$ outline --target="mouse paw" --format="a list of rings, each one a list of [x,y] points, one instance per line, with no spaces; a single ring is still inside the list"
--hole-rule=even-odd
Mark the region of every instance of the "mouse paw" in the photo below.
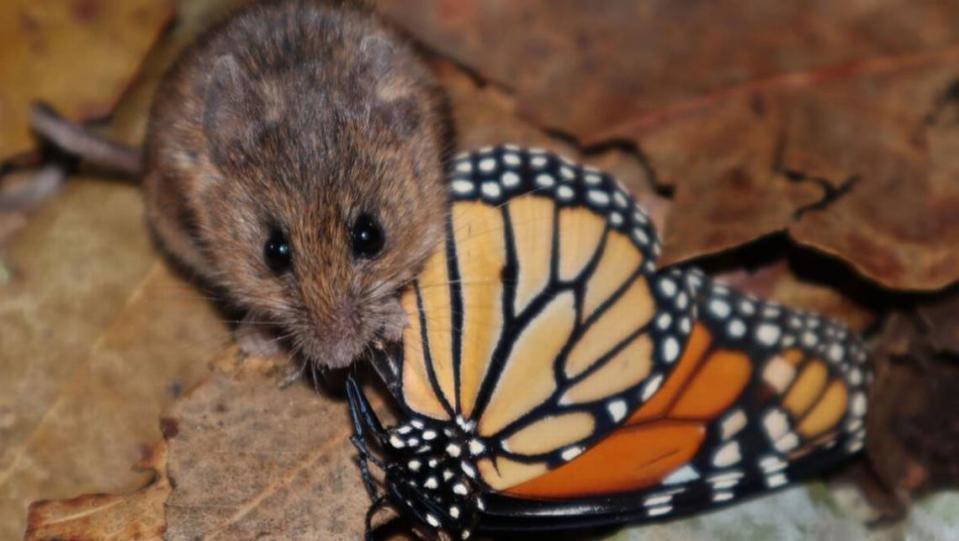
[[[300,380],[305,370],[305,363],[299,363],[292,361],[290,363],[286,364],[284,368],[278,371],[275,380],[276,387],[280,389],[285,389],[294,383]]]
[[[390,301],[383,309],[383,323],[378,334],[381,339],[386,342],[399,342],[402,338],[403,332],[408,324],[408,318],[406,313],[403,309],[399,299],[395,299]]]
[[[264,326],[263,322],[255,321],[248,317],[239,324],[234,333],[237,342],[242,352],[250,356],[261,357],[270,357],[280,354],[283,350],[278,338],[269,331],[273,328],[268,326]]]

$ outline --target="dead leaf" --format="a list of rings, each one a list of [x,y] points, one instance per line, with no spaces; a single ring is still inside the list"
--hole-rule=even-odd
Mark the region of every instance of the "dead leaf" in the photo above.
[[[4,390],[0,395],[0,414],[5,420],[0,429],[0,538],[14,538],[22,533],[26,504],[40,498],[62,498],[86,492],[127,490],[143,482],[143,476],[128,469],[160,437],[156,418],[185,386],[193,385],[207,370],[206,363],[229,338],[221,318],[203,295],[170,273],[156,255],[143,226],[139,193],[131,187],[88,179],[69,184],[64,193],[35,215],[11,249],[12,277],[0,296],[0,369]]]
[[[959,298],[954,295],[933,302],[916,312],[898,314],[887,322],[876,355],[876,379],[871,392],[871,407],[867,421],[867,444],[870,460],[884,485],[904,504],[933,489],[956,485],[959,481],[959,424],[954,413],[959,410],[959,365],[955,360],[958,353],[952,342],[942,340],[943,335],[954,337],[957,329],[956,315],[959,311]]]
[[[168,539],[248,539],[253,531],[262,536],[289,539],[360,539],[364,531],[363,520],[369,502],[353,459],[355,452],[349,440],[352,430],[345,403],[327,398],[300,384],[280,390],[270,374],[271,364],[249,359],[235,375],[217,374],[174,405],[167,420],[170,478],[175,488],[166,504]]]
[[[959,279],[959,119],[955,114],[959,109],[959,48],[951,53],[927,62],[916,59],[916,67],[906,64],[841,83],[821,85],[813,94],[792,100],[788,106],[794,113],[784,136],[782,168],[811,177],[826,179],[836,189],[849,181],[848,193],[838,195],[828,207],[803,213],[788,229],[796,241],[847,260],[862,274],[892,289],[937,290]]]
[[[846,260],[867,277],[891,288],[933,290],[959,279],[959,228],[955,176],[959,135],[952,122],[930,120],[959,72],[959,29],[948,22],[959,18],[959,7],[948,2],[887,0],[876,2],[776,3],[746,10],[738,2],[607,2],[590,10],[575,2],[494,2],[427,0],[406,1],[380,0],[389,15],[429,45],[509,89],[518,107],[536,125],[558,129],[589,145],[631,140],[646,160],[658,186],[675,187],[674,211],[668,221],[662,264],[669,264],[731,248],[775,232],[788,230],[798,242]],[[844,197],[850,178],[858,179]]]
[[[160,541],[166,529],[163,510],[163,506],[171,490],[166,471],[167,457],[167,447],[164,442],[155,446],[148,457],[140,464],[140,469],[147,471],[153,479],[132,495],[86,495],[68,500],[35,502],[30,506],[25,541],[52,541],[58,539],[69,539],[75,541]]]
[[[454,125],[457,130],[457,148],[461,151],[468,151],[492,145],[513,144],[529,147],[539,147],[600,168],[610,173],[626,186],[651,209],[651,215],[659,227],[665,214],[665,205],[653,191],[645,166],[631,153],[618,148],[598,149],[585,152],[570,141],[549,134],[517,116],[517,101],[501,88],[494,85],[482,84],[461,68],[446,60],[433,57],[431,67],[449,96]]]
[[[72,119],[85,119],[106,116],[136,73],[142,58],[171,19],[173,14],[171,2],[164,0],[61,0],[34,3],[29,0],[6,0],[0,8],[0,105],[0,158],[28,150],[32,145],[28,127],[28,107],[35,100],[46,100]]]
[[[871,311],[828,284],[809,280],[799,276],[786,259],[780,259],[759,268],[747,270],[743,269],[717,274],[716,278],[737,288],[761,297],[774,300],[792,308],[812,311],[832,318],[859,332],[871,325],[875,320],[875,314]]]

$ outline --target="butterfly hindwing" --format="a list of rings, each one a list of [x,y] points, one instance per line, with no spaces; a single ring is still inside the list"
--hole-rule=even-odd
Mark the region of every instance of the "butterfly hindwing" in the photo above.
[[[546,529],[650,520],[685,515],[721,506],[817,473],[858,451],[863,446],[867,374],[863,344],[845,328],[822,318],[749,297],[708,281],[693,271],[684,275],[698,285],[698,320],[686,355],[659,393],[630,416],[630,420],[572,462],[489,499],[483,523],[491,532],[501,529]]]

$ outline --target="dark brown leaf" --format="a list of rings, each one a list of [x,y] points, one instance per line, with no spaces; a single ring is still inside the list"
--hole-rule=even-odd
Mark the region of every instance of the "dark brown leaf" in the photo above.
[[[537,125],[563,130],[588,145],[627,140],[638,145],[661,186],[675,186],[675,202],[665,238],[663,264],[732,248],[773,232],[788,230],[797,241],[846,260],[864,275],[890,288],[935,290],[959,279],[959,230],[955,157],[959,143],[955,121],[940,120],[937,109],[959,73],[959,27],[947,22],[959,19],[959,4],[927,1],[769,3],[743,10],[740,2],[606,2],[586,10],[576,1],[507,2],[430,0],[379,0],[392,17],[425,42],[512,90],[520,111]]]
[[[131,495],[86,495],[67,500],[34,502],[30,507],[25,541],[53,541],[59,539],[68,539],[74,541],[160,541],[166,528],[163,506],[171,490],[166,472],[167,448],[165,443],[159,443],[139,467],[152,473],[152,481]]]
[[[868,420],[867,447],[870,459],[884,485],[894,493],[900,502],[906,503],[932,489],[956,485],[959,481],[959,422],[955,415],[959,408],[959,364],[951,342],[942,340],[943,335],[955,337],[956,315],[959,311],[959,298],[954,296],[937,301],[916,313],[898,314],[887,322],[875,357],[877,368]]]
[[[174,14],[169,0],[81,0],[50,2],[33,2],[29,0],[6,0],[0,9],[0,96],[0,159],[27,150],[31,145],[28,123],[29,104],[37,98],[55,104],[58,109],[75,120],[107,115],[135,74],[145,54]]]
[[[279,390],[271,373],[276,368],[267,361],[247,359],[239,371],[231,375],[218,373],[175,405],[167,421],[169,453],[168,471],[174,490],[166,503],[167,537],[173,539],[213,538],[246,539],[255,531],[259,536],[295,539],[353,540],[362,538],[364,517],[369,501],[353,459],[356,452],[349,440],[352,429],[345,403],[324,397],[301,383]]]

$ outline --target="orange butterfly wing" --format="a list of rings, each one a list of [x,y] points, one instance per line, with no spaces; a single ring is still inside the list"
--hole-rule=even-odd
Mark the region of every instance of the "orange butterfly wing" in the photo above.
[[[856,451],[862,446],[866,372],[864,351],[858,340],[842,328],[817,317],[805,316],[770,303],[766,304],[708,283],[699,303],[700,321],[695,325],[688,346],[678,365],[656,394],[632,414],[624,425],[574,460],[505,491],[514,498],[550,500],[578,499],[628,493],[638,502],[649,501],[648,516],[672,514],[689,507],[728,502],[762,488],[777,488],[790,480],[789,463],[801,459],[806,465],[821,460],[824,464]],[[694,497],[681,498],[682,492],[700,493]],[[761,339],[776,346],[762,348]],[[734,313],[745,306],[750,314]]]

